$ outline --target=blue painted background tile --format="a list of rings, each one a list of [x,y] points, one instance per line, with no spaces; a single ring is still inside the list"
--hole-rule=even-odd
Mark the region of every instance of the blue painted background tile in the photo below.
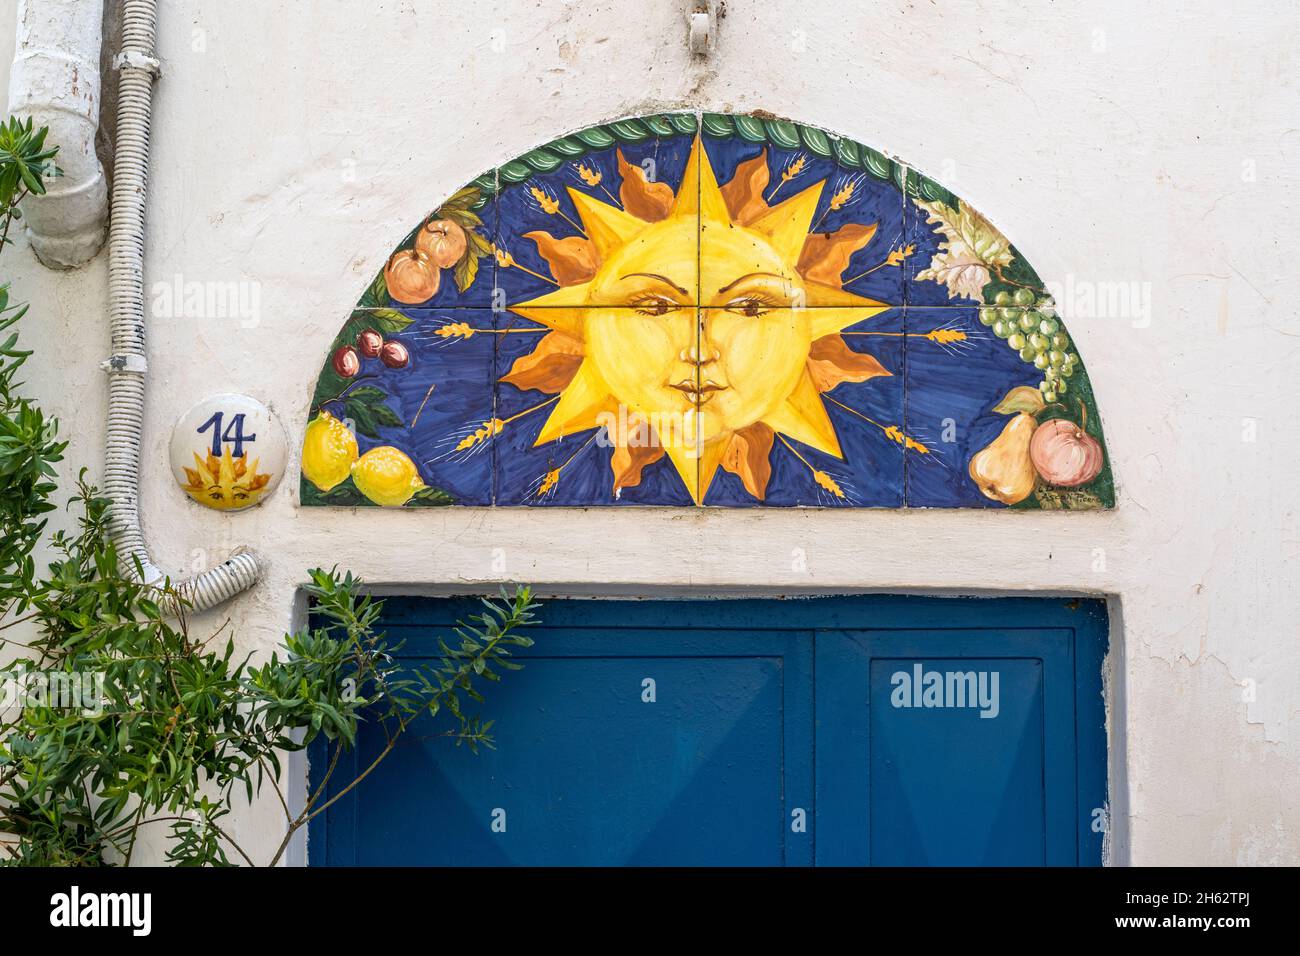
[[[907,356],[906,431],[926,444],[929,455],[908,455],[906,485],[908,507],[1006,507],[982,495],[967,471],[970,458],[998,436],[1011,419],[992,410],[1013,387],[1027,385],[1036,388],[1043,375],[979,322],[977,308],[909,308],[904,312],[910,345]],[[966,340],[945,346],[925,339],[926,333],[953,329],[967,335]]]

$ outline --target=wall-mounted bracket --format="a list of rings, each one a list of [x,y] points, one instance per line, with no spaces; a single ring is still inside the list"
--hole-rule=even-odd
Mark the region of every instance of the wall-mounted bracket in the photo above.
[[[696,56],[705,57],[711,53],[715,40],[716,14],[714,0],[691,0],[688,10],[689,42],[691,53]]]

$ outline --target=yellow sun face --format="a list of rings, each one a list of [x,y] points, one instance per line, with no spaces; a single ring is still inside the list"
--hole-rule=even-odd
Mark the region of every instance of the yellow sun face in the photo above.
[[[239,510],[256,504],[265,493],[270,483],[271,475],[258,472],[259,460],[255,459],[249,465],[247,453],[234,459],[228,445],[223,447],[223,455],[219,458],[208,453],[204,458],[194,453],[195,468],[184,468],[188,481],[182,488],[194,500],[216,510]]]
[[[620,413],[652,423],[677,415],[686,426],[675,434],[658,427],[656,436],[697,504],[701,502],[718,467],[728,467],[738,455],[737,438],[748,448],[781,435],[840,458],[840,447],[820,394],[831,386],[825,376],[817,378],[812,362],[816,342],[888,309],[888,305],[845,292],[837,286],[818,285],[818,299],[829,307],[803,308],[810,283],[803,275],[806,243],[823,184],[813,185],[776,206],[750,196],[745,215],[733,213],[697,138],[677,195],[662,196],[661,218],[648,220],[570,188],[597,266],[590,280],[569,285],[510,309],[559,333],[569,355],[581,344],[582,361],[565,385],[535,443],[539,445],[598,425],[603,415]],[[888,373],[868,356],[857,356],[873,363],[873,369],[847,368],[834,383]]]

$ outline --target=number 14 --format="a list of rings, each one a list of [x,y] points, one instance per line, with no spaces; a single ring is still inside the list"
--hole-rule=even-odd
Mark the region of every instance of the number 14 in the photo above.
[[[244,454],[243,448],[244,444],[254,442],[257,438],[256,434],[244,435],[245,413],[235,414],[223,432],[224,411],[217,411],[195,431],[201,434],[212,428],[211,454],[215,457],[222,456],[222,442],[234,442],[232,457],[237,458]]]

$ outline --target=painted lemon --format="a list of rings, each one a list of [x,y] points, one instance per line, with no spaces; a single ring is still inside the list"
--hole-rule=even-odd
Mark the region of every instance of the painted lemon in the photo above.
[[[301,460],[303,475],[324,493],[348,478],[352,466],[358,456],[358,446],[354,435],[343,422],[322,410],[306,429]]]
[[[352,465],[351,472],[354,483],[364,496],[376,504],[387,507],[403,506],[424,484],[413,461],[399,449],[389,446],[379,446],[368,451]]]

